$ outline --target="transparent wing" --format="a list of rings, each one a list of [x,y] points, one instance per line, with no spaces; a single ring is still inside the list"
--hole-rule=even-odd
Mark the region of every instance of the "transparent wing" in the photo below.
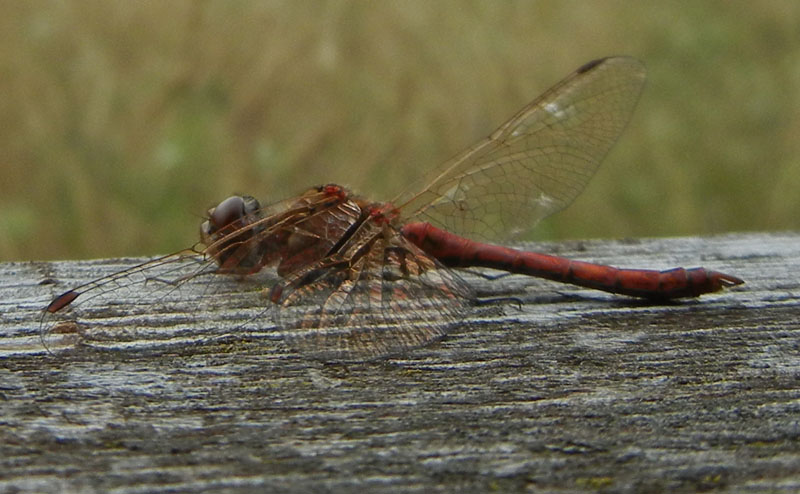
[[[463,314],[471,299],[469,289],[456,275],[425,254],[395,231],[387,237],[380,226],[369,221],[364,223],[351,242],[337,254],[292,274],[281,286],[282,295],[278,302],[278,326],[286,331],[286,341],[290,347],[312,357],[327,361],[361,361],[375,359],[403,352],[441,338],[452,327],[463,323]]]
[[[221,239],[202,249],[196,247],[120,269],[123,263],[103,261],[90,265],[93,275],[102,270],[107,274],[69,290],[54,299],[43,312],[39,333],[50,352],[61,346],[72,347],[75,332],[98,334],[100,330],[114,339],[112,328],[118,328],[116,337],[124,338],[123,332],[141,323],[134,318],[154,314],[174,314],[177,321],[197,321],[198,314],[220,303],[235,304],[238,297],[266,305],[263,298],[256,296],[260,288],[253,284],[275,283],[275,276],[247,276],[287,258],[297,266],[301,262],[291,257],[304,255],[310,263],[326,254],[329,247],[337,239],[322,235],[310,235],[309,230],[322,218],[333,216],[345,206],[340,200],[332,201],[326,194],[306,194],[301,201],[292,199],[256,212],[256,219],[245,227],[231,230]],[[332,226],[328,220],[327,230],[348,228],[342,220]],[[222,269],[216,261],[221,258],[227,259]],[[237,267],[239,260],[249,264]],[[243,320],[251,317],[243,313]]]
[[[641,62],[629,57],[610,57],[587,63],[529,104],[487,138],[449,161],[421,182],[427,186],[405,203],[394,201],[406,211],[406,217],[421,221],[428,221],[449,231],[472,237],[496,239],[530,229],[541,219],[569,205],[584,188],[629,121],[644,84],[645,69]]]
[[[236,305],[239,291],[244,296],[245,289],[233,277],[216,274],[216,265],[199,254],[185,251],[132,266],[129,261],[103,260],[79,265],[81,269],[88,269],[94,276],[99,272],[108,272],[106,276],[67,292],[56,298],[43,313],[40,328],[40,337],[47,351],[53,352],[72,348],[78,343],[120,348],[135,346],[144,347],[168,341],[179,342],[199,341],[209,336],[197,323],[217,305],[223,301],[227,304]],[[80,276],[80,273],[71,272],[65,276]]]

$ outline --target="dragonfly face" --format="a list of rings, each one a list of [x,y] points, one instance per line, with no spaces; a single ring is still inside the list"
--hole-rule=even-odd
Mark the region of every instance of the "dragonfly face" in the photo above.
[[[251,248],[258,244],[250,241],[256,237],[261,229],[256,223],[261,219],[261,208],[259,203],[255,198],[248,196],[233,196],[224,200],[217,206],[208,210],[208,220],[202,224],[200,229],[202,243],[207,246],[205,253],[215,259],[222,271],[229,272],[235,271],[240,272],[254,267],[260,260],[261,256],[257,249]]]

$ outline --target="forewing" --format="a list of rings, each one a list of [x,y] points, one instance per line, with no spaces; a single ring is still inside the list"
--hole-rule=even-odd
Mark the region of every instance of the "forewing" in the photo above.
[[[241,289],[232,277],[216,274],[216,265],[197,252],[185,251],[132,266],[124,261],[104,260],[81,264],[69,263],[70,268],[88,269],[94,276],[104,271],[110,274],[66,292],[55,299],[43,312],[40,335],[47,350],[51,352],[71,348],[77,343],[116,347],[145,346],[161,342],[203,338],[203,332],[196,324],[205,312],[222,300],[235,305],[235,294],[225,293]],[[62,278],[81,276],[80,272],[71,271],[58,274]],[[53,267],[59,271],[59,263]]]
[[[369,221],[364,223],[355,240],[338,254],[293,274],[282,284],[283,296],[278,302],[279,325],[286,333],[286,341],[291,348],[318,359],[329,361],[365,361],[400,353],[419,347],[443,337],[451,327],[462,324],[463,314],[471,299],[469,289],[457,276],[393,231],[387,236],[382,231],[382,226]]]
[[[239,229],[227,233],[233,241],[222,239],[204,249],[193,248],[120,269],[123,263],[103,261],[90,265],[92,275],[105,270],[108,274],[64,292],[53,300],[43,312],[40,333],[49,351],[73,346],[78,333],[83,344],[101,337],[109,341],[135,340],[134,333],[142,334],[147,331],[140,322],[150,314],[173,320],[184,330],[194,332],[197,338],[202,338],[202,330],[196,323],[211,316],[213,308],[220,306],[242,307],[242,321],[254,316],[246,311],[253,309],[259,318],[267,305],[260,295],[263,284],[276,282],[275,277],[256,272],[279,261],[287,254],[294,254],[302,246],[307,258],[312,254],[320,258],[327,254],[331,241],[328,237],[307,237],[308,224],[338,213],[341,204],[320,194],[287,201],[256,213],[260,218]],[[215,256],[225,255],[230,265],[220,271]],[[166,331],[162,331],[161,339],[167,337]],[[291,238],[293,249],[286,245]],[[241,266],[234,265],[239,261],[247,265]]]
[[[641,92],[645,78],[645,69],[641,62],[629,57],[611,57],[588,63],[554,86],[524,108],[487,138],[446,163],[422,182],[428,185],[418,194],[402,205],[408,217],[433,223],[450,231],[475,238],[498,239],[529,229],[541,219],[569,205],[583,189],[627,124]]]

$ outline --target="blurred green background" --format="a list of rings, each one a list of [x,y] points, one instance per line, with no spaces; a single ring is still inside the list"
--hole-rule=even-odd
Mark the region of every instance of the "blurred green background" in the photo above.
[[[795,0],[753,1],[435,1],[360,2],[232,1],[101,1],[3,1],[0,27],[0,260],[76,258],[166,253],[195,243],[204,211],[232,193],[249,193],[266,201],[284,198],[319,183],[341,182],[374,199],[388,199],[420,175],[492,131],[527,102],[586,61],[606,55],[629,53],[648,65],[648,83],[632,123],[583,195],[567,210],[537,226],[533,239],[709,234],[727,231],[798,229],[800,205],[800,3]]]

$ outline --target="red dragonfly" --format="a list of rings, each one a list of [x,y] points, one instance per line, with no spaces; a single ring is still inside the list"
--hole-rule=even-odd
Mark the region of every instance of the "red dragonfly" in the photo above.
[[[423,180],[419,191],[388,202],[372,202],[353,195],[345,188],[332,184],[312,188],[299,196],[263,208],[253,197],[232,196],[210,210],[201,228],[201,242],[194,248],[159,258],[69,290],[49,303],[46,315],[95,299],[103,300],[133,286],[146,291],[144,284],[154,279],[171,279],[173,287],[208,273],[246,278],[273,266],[280,278],[267,294],[291,347],[328,360],[367,360],[401,352],[440,339],[451,326],[458,325],[474,298],[469,286],[450,268],[480,266],[540,277],[625,295],[660,300],[693,297],[743,283],[740,278],[702,268],[665,270],[621,269],[482,243],[469,238],[498,238],[527,229],[543,218],[569,205],[585,186],[627,124],[646,80],[644,65],[631,57],[610,57],[589,62],[531,102],[487,138],[448,161]]]

